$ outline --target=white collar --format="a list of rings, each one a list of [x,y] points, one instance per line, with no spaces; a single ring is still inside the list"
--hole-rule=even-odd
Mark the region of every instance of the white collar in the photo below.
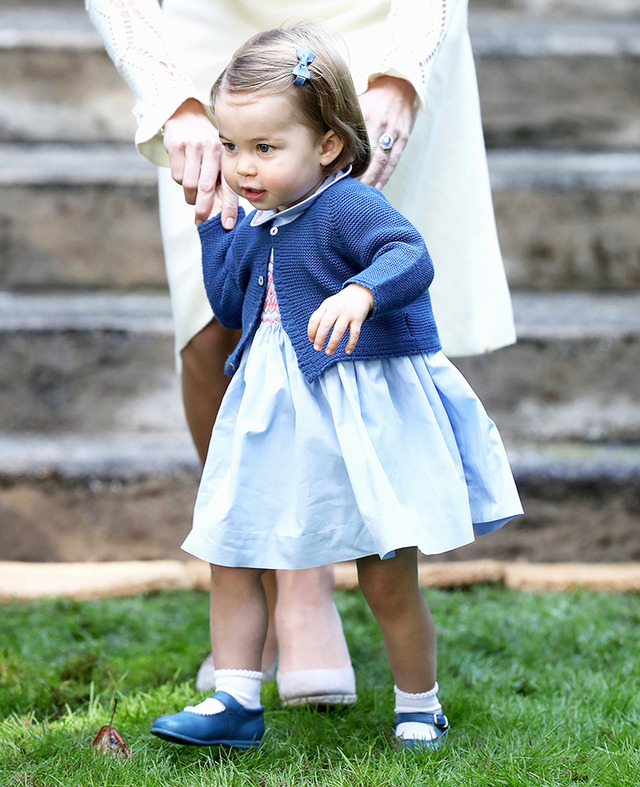
[[[256,227],[272,219],[275,226],[280,226],[288,223],[294,220],[308,208],[311,202],[330,187],[343,178],[350,174],[352,168],[350,164],[348,167],[333,175],[327,177],[316,191],[302,201],[282,211],[273,210],[257,210],[251,221],[251,226]]]

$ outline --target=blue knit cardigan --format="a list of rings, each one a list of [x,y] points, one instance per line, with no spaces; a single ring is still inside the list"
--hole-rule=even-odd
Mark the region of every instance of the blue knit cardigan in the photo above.
[[[270,221],[254,226],[250,224],[255,211],[245,217],[241,208],[237,227],[229,231],[222,228],[218,215],[199,225],[205,288],[216,317],[226,328],[243,328],[241,339],[225,366],[225,371],[232,376],[259,325],[266,288],[270,249],[274,249],[274,281],[283,327],[292,343],[302,372],[310,383],[331,365],[340,362],[415,354],[441,349],[428,291],[433,275],[433,265],[422,238],[412,224],[394,209],[380,192],[346,176],[317,196],[300,216],[291,222],[277,227]],[[307,335],[308,319],[324,300],[352,282],[371,289],[375,308],[362,326],[358,342],[352,354],[345,354],[346,334],[333,355],[315,350]]]

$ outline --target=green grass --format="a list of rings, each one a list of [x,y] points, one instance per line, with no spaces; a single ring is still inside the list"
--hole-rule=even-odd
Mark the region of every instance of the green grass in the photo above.
[[[109,785],[113,787],[227,785],[250,787],[302,785],[352,786],[441,785],[467,787],[505,787],[561,785],[633,786],[640,785],[640,597],[589,593],[529,594],[480,585],[467,591],[425,590],[439,630],[440,695],[453,727],[447,747],[436,753],[413,755],[395,752],[391,743],[392,683],[378,631],[359,593],[337,594],[358,678],[359,702],[349,710],[324,714],[307,709],[280,709],[273,683],[263,690],[268,729],[260,750],[247,752],[179,747],[157,740],[147,732],[154,716],[178,710],[195,699],[192,684],[195,669],[207,651],[207,595],[181,591],[80,603],[63,599],[0,606],[0,786],[33,787]],[[99,727],[107,723],[114,696],[120,698],[115,724],[134,754],[127,762],[99,754],[89,746]]]

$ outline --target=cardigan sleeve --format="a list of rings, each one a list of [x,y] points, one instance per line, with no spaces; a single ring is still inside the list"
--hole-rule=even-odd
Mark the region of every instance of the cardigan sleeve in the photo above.
[[[222,227],[219,214],[212,217],[198,227],[202,251],[202,264],[205,289],[215,315],[218,320],[224,327],[233,329],[242,327],[242,312],[247,284],[242,282],[236,250],[243,244],[238,243],[238,236],[242,234],[244,214],[243,208],[239,207],[238,222],[232,230],[227,230]]]
[[[127,4],[119,0],[85,0],[86,9],[93,24],[102,38],[105,48],[121,76],[132,91],[134,98],[133,113],[137,121],[136,144],[141,153],[156,165],[169,166],[169,158],[162,141],[162,128],[164,124],[184,101],[192,97],[201,102],[206,113],[210,115],[206,101],[202,102],[194,85],[177,67],[165,37],[163,15],[157,0],[128,0]]]
[[[379,316],[392,310],[403,308],[416,300],[428,290],[434,275],[433,263],[420,233],[404,216],[394,209],[383,195],[368,186],[363,186],[356,192],[350,192],[346,201],[343,196],[334,213],[336,229],[346,253],[361,270],[344,282],[344,286],[355,282],[367,288],[373,293],[374,307],[371,317]]]
[[[382,75],[396,76],[405,79],[411,83],[416,91],[416,103],[413,111],[418,112],[423,108],[432,63],[445,37],[449,19],[451,2],[446,0],[392,0],[386,27],[386,46],[381,55],[379,70],[369,76],[369,82]]]

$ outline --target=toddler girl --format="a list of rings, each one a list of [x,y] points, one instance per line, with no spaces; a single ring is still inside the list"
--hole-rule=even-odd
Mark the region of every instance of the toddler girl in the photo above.
[[[420,233],[378,192],[355,179],[366,170],[371,151],[347,64],[316,27],[300,26],[258,34],[240,49],[214,85],[211,100],[223,147],[223,173],[230,186],[257,208],[227,232],[215,216],[200,226],[205,287],[217,318],[228,328],[242,328],[242,337],[225,368],[232,377],[215,425],[195,507],[193,527],[182,548],[211,564],[211,618],[216,694],[200,703],[155,721],[151,732],[173,742],[246,748],[258,746],[264,729],[260,692],[260,661],[268,621],[261,576],[264,569],[300,569],[356,559],[361,590],[380,626],[395,683],[395,738],[402,747],[438,748],[449,726],[437,696],[435,629],[417,582],[417,550],[429,555],[453,549],[523,513],[499,434],[466,382],[442,353],[428,293],[434,270]]]

